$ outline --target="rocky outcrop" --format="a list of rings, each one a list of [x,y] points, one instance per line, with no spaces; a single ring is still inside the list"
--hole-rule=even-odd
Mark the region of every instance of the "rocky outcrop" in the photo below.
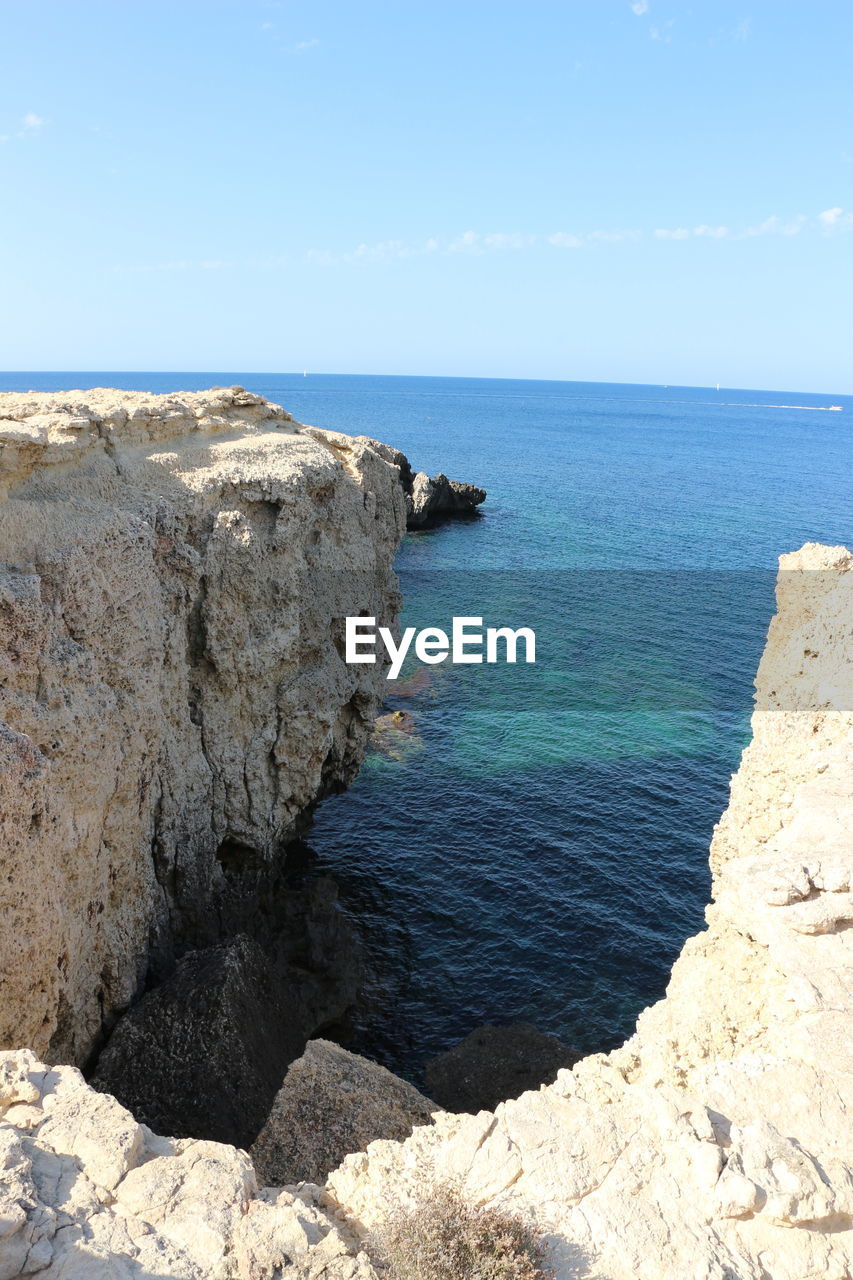
[[[401,1139],[407,1137],[416,1125],[429,1125],[437,1105],[381,1066],[326,1040],[311,1040],[302,1057],[291,1065],[265,1124],[250,1151],[260,1181],[266,1185],[284,1185],[302,1182],[322,1183],[349,1153],[361,1151],[377,1139]]]
[[[325,1186],[259,1191],[248,1156],[218,1143],[157,1137],[111,1097],[89,1088],[74,1067],[46,1068],[27,1050],[0,1055],[0,1280],[38,1272],[48,1280],[162,1275],[190,1280],[376,1280],[360,1239],[433,1178],[451,1178],[472,1202],[516,1208],[548,1232],[557,1280],[850,1280],[853,1269],[853,1056],[849,1032],[853,995],[853,668],[850,651],[853,555],[812,545],[782,560],[775,617],[758,677],[752,737],[712,844],[713,897],[706,931],[685,943],[664,1000],[641,1014],[635,1035],[617,1052],[586,1058],[545,1087],[472,1116],[441,1113],[403,1142],[380,1140],[344,1160]],[[284,839],[319,795],[352,776],[377,703],[377,670],[342,663],[334,619],[362,607],[391,621],[396,601],[388,564],[405,518],[398,469],[365,440],[305,438],[280,411],[236,389],[177,399],[99,393],[1,400],[4,498],[0,505],[5,640],[0,821],[9,863],[2,884],[3,1039],[83,1056],[148,973],[169,969],[176,946],[209,946],[247,912]]]
[[[534,1215],[551,1238],[557,1276],[628,1280],[847,1280],[853,1271],[853,1052],[849,1033],[853,1001],[853,667],[850,642],[853,613],[853,557],[844,549],[809,545],[781,560],[776,613],[759,671],[753,733],[712,845],[713,893],[706,932],[687,940],[663,1001],[642,1013],[635,1035],[617,1052],[584,1059],[550,1086],[474,1116],[438,1115],[433,1129],[417,1129],[405,1144],[379,1143],[345,1160],[328,1185],[362,1228],[379,1224],[395,1196],[416,1194],[424,1170],[463,1181],[467,1196],[480,1203],[499,1202]]]
[[[405,500],[407,530],[416,531],[433,528],[449,520],[477,518],[481,513],[477,509],[488,498],[485,490],[471,484],[450,480],[442,472],[431,478],[424,472],[414,472],[406,455],[399,450],[373,439],[366,438],[371,448],[397,469]],[[334,447],[337,433],[311,427],[302,429]]]
[[[382,666],[348,666],[343,660],[343,618],[364,611],[393,626],[399,600],[391,563],[406,521],[399,471],[363,438],[306,434],[280,407],[237,388],[171,396],[99,391],[0,396],[0,836],[2,843],[0,1045],[26,1044],[56,1060],[84,1063],[145,983],[164,979],[183,950],[217,944],[269,910],[269,883],[279,872],[283,848],[320,797],[352,780],[361,758],[385,680]]]
[[[441,472],[431,479],[425,472],[419,472],[414,475],[411,488],[406,494],[407,526],[408,530],[419,530],[433,527],[450,519],[470,519],[480,514],[477,509],[487,498],[486,491],[473,485],[450,480]]]
[[[502,1101],[517,1097],[525,1091],[553,1082],[560,1070],[572,1066],[582,1056],[553,1036],[542,1032],[530,1024],[518,1023],[507,1026],[485,1025],[474,1030],[463,1040],[426,1063],[424,1084],[441,1107],[451,1111],[476,1113],[481,1110],[492,1110]]]
[[[285,1065],[300,1053],[305,1031],[292,1020],[291,1011],[273,974],[266,953],[245,934],[225,943],[191,952],[180,960],[173,975],[149,992],[121,1018],[99,1059],[91,1082],[101,1090],[112,1094],[139,1119],[159,1131],[178,1137],[206,1137],[247,1147],[264,1122]]]

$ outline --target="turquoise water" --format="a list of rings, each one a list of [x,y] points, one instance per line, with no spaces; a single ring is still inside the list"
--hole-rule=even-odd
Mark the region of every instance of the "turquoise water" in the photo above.
[[[587,1051],[610,1047],[631,1033],[638,1011],[661,994],[684,938],[701,927],[709,888],[706,849],[748,734],[752,682],[771,614],[776,557],[808,540],[851,543],[851,400],[834,395],[497,380],[277,375],[272,374],[0,374],[0,389],[117,385],[163,391],[237,382],[283,403],[301,421],[379,437],[405,450],[416,467],[483,485],[490,494],[481,520],[406,537],[397,564],[406,600],[406,624],[449,626],[452,615],[481,615],[487,625],[530,626],[537,632],[536,666],[430,667],[427,677],[389,692],[389,707],[413,713],[412,734],[388,733],[349,792],[322,805],[310,837],[314,869],[331,872],[363,930],[373,978],[353,1043],[417,1081],[424,1061],[484,1021],[528,1020]],[[843,414],[773,406],[843,404]]]

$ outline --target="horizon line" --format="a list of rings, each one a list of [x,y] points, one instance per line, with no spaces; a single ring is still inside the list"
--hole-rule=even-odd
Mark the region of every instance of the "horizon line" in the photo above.
[[[412,379],[457,381],[556,383],[562,385],[638,387],[658,389],[705,390],[715,392],[719,385],[719,391],[750,391],[767,394],[822,396],[836,395],[846,398],[853,397],[853,392],[812,391],[794,388],[752,387],[717,384],[703,384],[648,382],[570,378],[541,378],[475,375],[409,374],[330,372],[307,373],[303,370],[175,369],[114,369],[40,369],[0,370],[0,378],[16,376],[73,375],[109,375],[132,376],[136,374],[154,376],[160,375],[217,376],[236,374],[248,377],[300,377],[331,378],[335,377]]]

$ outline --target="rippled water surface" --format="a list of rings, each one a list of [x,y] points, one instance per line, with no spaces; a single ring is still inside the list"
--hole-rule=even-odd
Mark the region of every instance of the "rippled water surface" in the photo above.
[[[808,540],[851,543],[851,399],[793,393],[485,380],[239,374],[59,374],[0,375],[0,389],[117,385],[163,391],[237,382],[283,403],[302,421],[377,437],[404,449],[418,468],[481,484],[490,492],[483,519],[405,538],[398,561],[408,624],[449,626],[452,615],[481,615],[487,625],[533,626],[538,641],[536,666],[438,666],[389,690],[389,707],[413,713],[412,733],[386,733],[350,792],[323,804],[310,838],[320,868],[333,873],[365,931],[374,978],[354,1044],[418,1081],[424,1061],[483,1022],[525,1019],[587,1051],[613,1046],[630,1033],[640,1009],[661,995],[683,939],[701,927],[709,889],[707,846],[748,733],[753,678],[771,614],[776,557]],[[773,406],[844,404],[842,414]]]

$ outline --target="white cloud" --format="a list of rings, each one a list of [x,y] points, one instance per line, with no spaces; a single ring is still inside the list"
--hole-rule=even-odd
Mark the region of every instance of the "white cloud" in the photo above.
[[[344,261],[356,261],[387,262],[404,259],[412,256],[419,251],[406,246],[401,240],[390,240],[372,245],[362,243],[353,251],[343,255]]]
[[[40,130],[44,123],[44,119],[33,112],[27,112],[21,119],[21,127],[17,133],[17,138],[23,138]]]
[[[617,229],[615,230],[595,230],[587,234],[586,239],[591,242],[616,243],[627,241],[636,241],[642,237],[642,231],[635,229]]]
[[[517,232],[501,232],[483,233],[471,229],[451,238],[430,237],[421,241],[409,242],[393,239],[371,244],[364,241],[348,252],[311,249],[305,255],[304,261],[323,266],[345,263],[392,263],[436,254],[445,255],[467,254],[478,256],[493,252],[521,251],[538,245],[578,250],[595,246],[637,242],[648,236],[663,242],[682,242],[694,238],[716,240],[740,240],[764,236],[792,237],[804,230],[830,231],[853,228],[853,216],[837,206],[810,217],[802,215],[786,219],[774,215],[753,226],[734,231],[729,225],[701,223],[694,226],[659,227],[645,231],[635,228],[595,229],[587,232],[558,231],[545,235]]]
[[[751,27],[751,19],[747,18],[740,21],[733,30],[732,37],[735,42],[746,42],[749,38]]]
[[[636,1],[630,5],[632,11],[636,16],[640,17],[644,15],[648,12],[649,6],[648,0],[634,0]]]
[[[660,27],[653,25],[649,27],[649,33],[652,40],[657,41],[661,41],[667,44],[672,43],[672,37],[671,30],[675,24],[675,19],[669,19]]]
[[[548,236],[548,243],[555,246],[563,248],[582,248],[584,241],[578,236],[570,233],[558,232]]]
[[[617,243],[626,241],[639,240],[642,236],[642,231],[634,229],[598,229],[582,234],[559,232],[555,233],[547,237],[548,243],[561,248],[580,248],[595,243]]]
[[[313,38],[308,40],[302,41],[295,44],[294,49],[297,51],[303,51],[317,46],[320,44],[320,40],[316,38]]]
[[[462,252],[477,253],[482,252],[479,233],[472,231],[467,231],[456,238],[449,243],[448,248],[448,252]]]
[[[826,234],[853,227],[853,213],[845,213],[841,207],[836,206],[823,211],[817,215],[816,222]]]
[[[807,221],[805,214],[786,221],[777,216],[773,215],[761,223],[746,229],[741,235],[746,238],[768,235],[780,235],[788,237],[798,234],[803,228]]]
[[[535,242],[536,237],[532,235],[525,235],[518,233],[492,233],[486,235],[483,240],[484,246],[489,249],[499,250],[506,249],[521,249]]]

